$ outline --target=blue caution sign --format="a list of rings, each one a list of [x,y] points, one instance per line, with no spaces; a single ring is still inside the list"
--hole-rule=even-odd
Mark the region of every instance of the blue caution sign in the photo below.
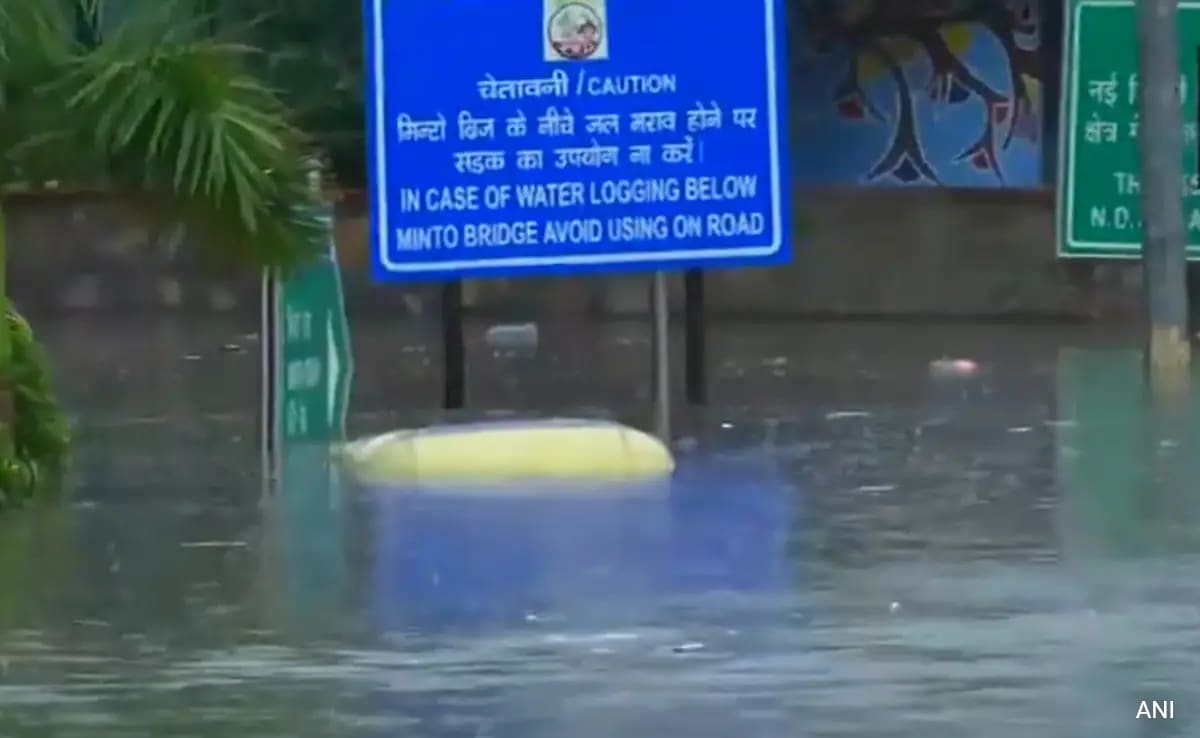
[[[373,273],[381,282],[433,278],[778,263],[790,257],[789,187],[786,167],[785,20],[783,0],[541,0],[365,0],[366,20]]]

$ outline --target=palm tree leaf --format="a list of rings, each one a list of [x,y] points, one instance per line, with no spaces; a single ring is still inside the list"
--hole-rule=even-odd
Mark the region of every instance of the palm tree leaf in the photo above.
[[[13,32],[0,35],[6,61],[0,68],[0,84],[14,79],[19,98],[8,97],[0,121],[0,133],[21,144],[0,155],[0,179],[18,170],[81,184],[101,184],[153,193],[166,214],[186,218],[189,225],[206,233],[219,256],[253,264],[288,266],[313,257],[322,242],[323,227],[310,203],[303,160],[311,153],[311,143],[291,122],[283,102],[251,73],[254,48],[201,34],[206,19],[183,17],[177,3],[161,2],[135,8],[118,29],[93,47],[78,46],[69,41],[65,12],[52,12],[66,0],[0,0],[0,20],[31,22],[36,34],[66,40],[33,44]],[[10,104],[20,99],[20,109],[10,111]]]
[[[361,184],[365,177],[365,133],[362,122],[363,82],[361,13],[354,8],[348,13],[344,4],[321,0],[206,0],[223,28],[264,51],[249,58],[259,76],[284,99],[306,131],[311,133],[334,163],[338,177],[349,183]]]

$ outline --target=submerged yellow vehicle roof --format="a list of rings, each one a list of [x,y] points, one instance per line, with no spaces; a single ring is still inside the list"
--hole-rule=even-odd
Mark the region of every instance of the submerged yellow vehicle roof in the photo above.
[[[362,482],[385,484],[421,481],[478,482],[542,479],[617,481],[642,479],[671,474],[675,464],[670,450],[657,438],[636,429],[608,421],[565,419],[448,424],[419,429],[400,430],[352,442],[344,448],[343,459],[350,472]]]

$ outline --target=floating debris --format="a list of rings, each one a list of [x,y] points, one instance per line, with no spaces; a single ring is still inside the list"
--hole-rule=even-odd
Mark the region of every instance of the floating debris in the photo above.
[[[930,371],[935,377],[944,378],[963,378],[976,375],[980,368],[977,362],[970,359],[942,357],[930,363]]]
[[[676,653],[687,653],[699,651],[704,649],[705,645],[700,642],[687,642],[673,647],[672,651]]]
[[[857,487],[856,492],[877,493],[895,491],[898,486],[890,484],[886,484],[884,485],[865,485]]]
[[[871,413],[864,411],[834,411],[825,415],[825,420],[836,420],[856,418],[862,418],[871,417]]]
[[[501,324],[490,327],[485,333],[485,343],[494,350],[527,350],[536,349],[539,343],[539,330],[536,323],[522,323],[520,324]]]

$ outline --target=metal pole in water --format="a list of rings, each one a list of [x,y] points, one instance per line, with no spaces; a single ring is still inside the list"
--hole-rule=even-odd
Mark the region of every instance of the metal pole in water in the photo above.
[[[704,273],[701,269],[691,269],[686,271],[684,276],[685,312],[685,394],[689,403],[702,406],[707,400],[707,371],[706,320]]]
[[[259,339],[261,358],[260,393],[260,430],[261,472],[264,488],[264,497],[270,493],[275,475],[275,461],[278,450],[276,416],[277,389],[275,385],[277,353],[275,306],[276,282],[274,269],[264,269],[261,283],[261,306]]]
[[[653,274],[651,286],[652,334],[652,386],[654,398],[654,434],[667,445],[671,443],[671,418],[669,344],[669,312],[666,277],[664,272],[659,271]]]
[[[441,307],[443,362],[443,408],[447,410],[458,410],[465,406],[466,362],[463,330],[462,283],[458,279],[444,282],[441,289]]]
[[[1183,116],[1180,95],[1181,71],[1179,63],[1178,0],[1139,0],[1136,4],[1139,57],[1138,99],[1140,120],[1138,140],[1141,162],[1143,229],[1143,265],[1148,327],[1148,340],[1146,356],[1147,378],[1152,396],[1159,400],[1174,400],[1188,392],[1190,369],[1190,345],[1187,333],[1186,242],[1181,185],[1183,174]]]

